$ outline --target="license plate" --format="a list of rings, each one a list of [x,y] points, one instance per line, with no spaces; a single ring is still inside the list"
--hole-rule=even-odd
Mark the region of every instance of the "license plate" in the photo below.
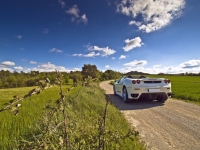
[[[148,89],[148,92],[160,92],[160,89]]]

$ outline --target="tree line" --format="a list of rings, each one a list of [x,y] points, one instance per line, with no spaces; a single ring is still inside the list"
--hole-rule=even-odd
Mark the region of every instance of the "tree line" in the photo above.
[[[20,71],[22,72],[16,72],[18,71],[11,72],[7,70],[1,70],[0,73],[0,88],[10,88],[23,87],[36,86],[39,81],[48,78],[51,82],[53,85],[56,81],[56,73],[54,72],[46,72],[32,71],[25,73],[27,72]],[[111,70],[106,70],[105,72],[99,71],[96,65],[86,64],[84,64],[83,68],[82,66],[82,71],[78,71],[62,72],[63,76],[63,84],[67,84],[69,83],[69,79],[72,79],[74,83],[75,82],[80,82],[85,80],[88,76],[99,79],[100,81],[114,79],[120,78],[122,74],[119,72]]]

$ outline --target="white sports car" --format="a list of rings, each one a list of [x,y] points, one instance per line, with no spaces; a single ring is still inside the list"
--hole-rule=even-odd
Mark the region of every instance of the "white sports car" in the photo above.
[[[114,94],[117,95],[121,96],[126,103],[131,101],[132,100],[142,100],[140,99],[149,100],[156,100],[160,102],[165,102],[171,95],[171,84],[170,80],[163,78],[147,78],[144,76],[137,77],[129,76],[124,76],[118,81],[115,80],[113,87]]]

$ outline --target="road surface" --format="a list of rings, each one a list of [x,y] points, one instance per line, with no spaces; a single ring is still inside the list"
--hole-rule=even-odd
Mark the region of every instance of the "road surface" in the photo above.
[[[100,84],[101,88],[105,90],[107,95],[109,95],[112,101],[117,108],[123,113],[125,117],[130,123],[133,126],[140,132],[141,139],[145,141],[147,145],[147,149],[156,150],[200,150],[200,106],[176,100],[172,100],[168,99],[164,104],[156,101],[147,102],[149,101],[127,103],[129,104],[124,103],[121,97],[113,95],[113,87],[109,83],[109,81],[105,81]]]

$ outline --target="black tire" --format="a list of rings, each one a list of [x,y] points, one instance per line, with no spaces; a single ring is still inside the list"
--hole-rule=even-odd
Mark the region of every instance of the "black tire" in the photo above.
[[[113,89],[114,95],[118,95],[116,93],[115,86],[113,86]]]
[[[167,95],[162,95],[164,96],[160,96],[157,100],[158,102],[165,103],[165,102],[168,98]]]
[[[125,103],[129,103],[131,101],[128,99],[128,95],[126,87],[123,87],[122,97]]]

